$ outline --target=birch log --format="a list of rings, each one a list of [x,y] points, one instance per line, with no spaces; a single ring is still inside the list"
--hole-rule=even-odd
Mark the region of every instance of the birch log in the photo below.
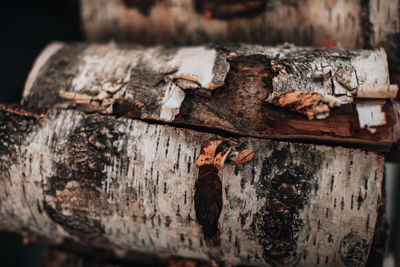
[[[125,257],[123,259],[114,257],[110,251],[103,251],[96,248],[91,251],[85,251],[79,250],[77,254],[76,250],[68,250],[58,247],[48,247],[44,252],[39,263],[38,267],[89,267],[115,267],[138,266],[156,266],[179,267],[208,267],[213,266],[208,263],[197,260],[191,260],[186,258],[172,257],[163,260],[155,258],[154,255],[148,254],[148,256],[138,255],[128,255],[133,256],[131,261]],[[83,248],[83,250],[87,250],[87,248]],[[137,260],[139,256],[140,261]]]
[[[398,86],[390,85],[386,54],[383,50],[368,50],[312,49],[293,47],[268,47],[253,45],[176,47],[168,48],[158,46],[147,48],[110,43],[106,45],[52,43],[44,50],[37,60],[27,80],[23,95],[23,103],[44,108],[74,106],[81,110],[167,123],[177,126],[216,131],[220,134],[328,143],[356,146],[383,151],[388,150],[392,143],[392,129],[397,117],[390,98],[396,97]]]
[[[113,247],[120,255],[124,251],[150,252],[159,257],[180,256],[227,264],[307,266],[318,264],[337,266],[361,266],[365,264],[370,249],[381,200],[384,158],[378,153],[349,148],[282,142],[250,138],[230,139],[207,133],[105,115],[92,115],[70,110],[51,110],[44,114],[14,106],[3,106],[0,110],[0,228],[12,231],[25,231],[59,243],[71,239],[83,245]],[[195,162],[206,149],[204,145],[211,140],[221,140],[223,144],[239,150],[253,150],[255,159],[245,165],[233,165],[230,156],[226,158],[225,167],[218,169],[212,165],[196,167]]]
[[[325,1],[315,0],[290,1],[284,0],[153,0],[149,1],[127,0],[81,0],[81,18],[84,31],[88,39],[94,41],[105,41],[111,39],[147,44],[151,43],[196,44],[215,41],[246,42],[274,45],[288,41],[298,45],[338,47],[351,49],[362,48],[374,48],[382,46],[387,50],[394,67],[400,63],[400,58],[398,52],[399,46],[400,26],[399,15],[400,5],[398,0],[365,0],[361,1],[329,0]]]

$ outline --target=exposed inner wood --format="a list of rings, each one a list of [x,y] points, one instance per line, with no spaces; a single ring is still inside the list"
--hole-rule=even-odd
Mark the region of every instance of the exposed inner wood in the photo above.
[[[257,46],[187,47],[166,49],[162,47],[142,48],[113,45],[77,45],[66,45],[51,57],[36,76],[32,86],[26,86],[23,102],[35,106],[73,108],[91,113],[95,112],[170,124],[182,127],[224,132],[230,135],[248,136],[318,143],[318,142],[354,146],[383,151],[388,151],[392,143],[392,130],[396,117],[390,99],[382,100],[372,98],[367,101],[353,94],[354,90],[358,92],[370,91],[365,88],[390,88],[386,57],[382,50],[368,51],[329,50],[279,47],[275,48]],[[310,106],[312,112],[300,112],[268,103],[268,99],[277,98],[280,94],[293,93],[303,95],[312,93],[321,96],[320,104]],[[322,120],[309,120],[314,117]]]
[[[195,190],[194,201],[197,221],[201,226],[206,241],[212,245],[220,245],[218,222],[222,208],[222,185],[218,173],[218,169],[212,165],[200,166],[199,170],[198,179],[195,186]]]
[[[163,125],[149,124],[142,121],[97,114],[92,115],[70,110],[51,110],[43,115],[16,107],[0,109],[0,158],[0,228],[15,231],[25,231],[60,244],[70,239],[87,246],[113,247],[121,256],[130,251],[151,252],[158,257],[183,256],[206,261],[227,262],[234,264],[269,265],[310,265],[320,263],[338,266],[365,264],[374,235],[381,195],[384,159],[381,154],[355,149],[291,143],[249,138],[232,139]],[[222,170],[208,164],[196,169],[195,164],[204,143],[210,140],[222,140],[227,144],[236,143],[236,151],[246,151],[246,155],[253,155],[253,160],[241,165],[229,164],[228,159]],[[217,146],[214,156],[225,148]]]

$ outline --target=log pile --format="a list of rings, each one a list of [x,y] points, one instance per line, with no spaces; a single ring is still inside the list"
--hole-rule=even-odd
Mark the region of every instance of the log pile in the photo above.
[[[199,266],[214,265],[307,266],[311,265],[362,266],[375,260],[383,227],[383,184],[385,155],[399,139],[399,107],[394,103],[399,87],[390,83],[387,52],[383,49],[367,50],[348,50],[337,47],[368,48],[383,45],[391,56],[393,35],[398,34],[393,16],[383,23],[382,14],[396,14],[397,1],[363,1],[351,3],[347,1],[191,1],[81,0],[83,25],[89,40],[134,40],[138,43],[198,44],[193,46],[141,46],[124,43],[51,43],[39,55],[26,81],[21,104],[0,105],[0,229],[18,232],[56,246],[106,250],[113,260],[125,262],[132,260],[153,264],[182,265]],[[283,40],[309,45],[324,44],[325,48],[305,48],[286,43],[272,47],[259,44],[226,44],[225,41],[244,41],[274,44]],[[73,256],[54,250],[58,260]],[[199,44],[206,41],[222,41],[222,44]],[[275,18],[284,16],[286,21],[283,25]],[[322,37],[316,29],[326,29]],[[331,17],[329,25],[323,16]],[[389,56],[389,63],[398,60]],[[355,27],[344,27],[347,22]],[[316,20],[308,21],[312,14]]]
[[[241,42],[258,43],[266,45],[277,45],[286,41],[298,45],[325,47],[331,48],[335,47],[351,49],[384,47],[388,54],[391,67],[400,72],[399,38],[400,30],[399,12],[400,4],[399,0],[366,0],[360,1],[330,0],[326,1],[310,0],[293,1],[283,0],[249,0],[245,1],[237,0],[153,0],[149,1],[127,0],[80,0],[82,26],[87,39],[93,41],[106,41],[110,39],[145,44],[202,44],[206,42]]]

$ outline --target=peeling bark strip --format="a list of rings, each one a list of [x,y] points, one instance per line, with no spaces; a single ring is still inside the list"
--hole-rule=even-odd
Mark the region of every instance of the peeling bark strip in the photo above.
[[[92,41],[107,41],[111,39],[148,44],[170,43],[175,44],[197,44],[207,42],[241,42],[258,43],[272,45],[286,41],[297,45],[337,47],[350,49],[363,48],[375,48],[383,46],[389,54],[389,59],[394,66],[399,65],[400,61],[399,49],[400,23],[398,19],[399,15],[400,5],[398,0],[364,0],[360,1],[332,0],[323,1],[313,0],[292,1],[282,0],[170,0],[148,1],[128,0],[124,1],[116,0],[81,0],[81,16],[83,29],[87,38]]]
[[[194,200],[197,220],[202,227],[202,228],[206,241],[213,245],[220,245],[218,221],[221,213],[222,205],[222,191],[220,178],[218,174],[218,169],[224,168],[225,162],[237,165],[249,163],[254,159],[254,151],[250,149],[239,151],[238,150],[243,149],[243,143],[235,144],[236,147],[232,147],[232,142],[228,142],[221,140],[207,140],[202,146],[199,157],[196,160],[195,165],[199,170],[198,180],[197,180]]]
[[[41,107],[71,107],[88,112],[95,112],[140,119],[165,122],[191,128],[224,131],[230,135],[248,136],[317,142],[323,141],[343,145],[348,144],[381,150],[388,150],[392,142],[392,126],[396,122],[391,100],[377,100],[376,97],[385,98],[394,96],[398,90],[389,84],[386,56],[383,50],[361,51],[308,49],[295,47],[268,47],[249,45],[216,47],[210,46],[163,48],[159,47],[144,48],[111,44],[106,45],[66,44],[54,52],[54,44],[45,49],[38,61],[46,63],[34,68],[24,91],[24,103]],[[318,96],[318,101],[300,109],[281,104],[284,95],[292,97],[301,104],[307,95]],[[367,101],[357,98],[369,96],[375,97]],[[358,111],[367,109],[369,118]]]
[[[208,261],[212,260],[234,264],[267,265],[281,264],[309,266],[323,260],[327,265],[341,266],[365,263],[373,237],[382,185],[384,158],[376,153],[347,148],[288,143],[248,138],[233,140],[199,132],[109,116],[89,115],[80,112],[54,110],[41,117],[27,116],[18,111],[0,109],[0,228],[15,231],[24,231],[59,242],[67,239],[94,246],[110,246],[129,251],[149,251],[160,257],[181,256]],[[226,144],[235,143],[238,151],[254,150],[254,157],[251,162],[241,165],[227,164],[220,170],[213,166],[199,170],[194,166],[202,145],[209,140],[221,140]],[[209,218],[209,198],[195,193],[202,189],[204,194],[210,186],[220,188],[219,195],[215,195],[218,218]],[[209,237],[217,238],[219,242],[209,242]],[[198,212],[204,206],[205,212]],[[200,179],[206,184],[199,184]]]
[[[318,119],[324,119],[330,116],[330,109],[340,107],[341,103],[338,99],[332,96],[323,96],[319,93],[308,91],[301,91],[299,92],[280,93],[274,97],[268,100],[268,103],[281,107],[286,108],[290,110],[307,116],[310,120],[315,118]]]

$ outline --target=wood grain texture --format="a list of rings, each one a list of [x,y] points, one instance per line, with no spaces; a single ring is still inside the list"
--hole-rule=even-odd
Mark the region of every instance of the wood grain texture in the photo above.
[[[24,115],[4,106],[1,110],[0,177],[0,228],[14,231],[26,231],[59,243],[68,240],[74,240],[82,245],[113,247],[120,251],[150,252],[159,257],[182,256],[201,260],[240,264],[270,265],[274,264],[305,265],[321,263],[340,266],[365,264],[370,249],[381,196],[383,173],[383,157],[376,153],[347,148],[288,143],[248,138],[226,139],[210,134],[109,116],[89,115],[80,112],[55,110],[41,116]],[[244,165],[225,164],[224,168],[212,173],[221,183],[220,196],[223,203],[219,214],[207,214],[218,217],[217,232],[206,232],[199,222],[197,206],[208,198],[196,198],[198,179],[211,179],[206,175],[200,175],[194,164],[204,142],[219,139],[237,144],[243,149],[254,150],[254,160]],[[217,238],[219,242],[210,242],[209,236]]]
[[[47,51],[55,47],[51,45],[43,51],[47,61],[39,70],[34,69],[25,88],[23,103],[40,107],[70,107],[87,111],[168,123],[179,126],[235,135],[329,143],[356,146],[384,151],[389,149],[392,143],[392,128],[397,118],[390,99],[361,99],[356,96],[358,91],[372,84],[388,86],[389,78],[386,55],[383,50],[366,51],[368,50],[311,49],[296,47],[268,47],[253,45],[172,47],[168,48],[159,46],[146,48],[112,43],[107,45],[65,44],[49,58]],[[325,104],[329,111],[323,120],[313,119],[284,107],[269,104],[268,100],[283,92],[316,92],[324,99],[334,99],[338,104]],[[41,55],[37,61],[43,61]]]

